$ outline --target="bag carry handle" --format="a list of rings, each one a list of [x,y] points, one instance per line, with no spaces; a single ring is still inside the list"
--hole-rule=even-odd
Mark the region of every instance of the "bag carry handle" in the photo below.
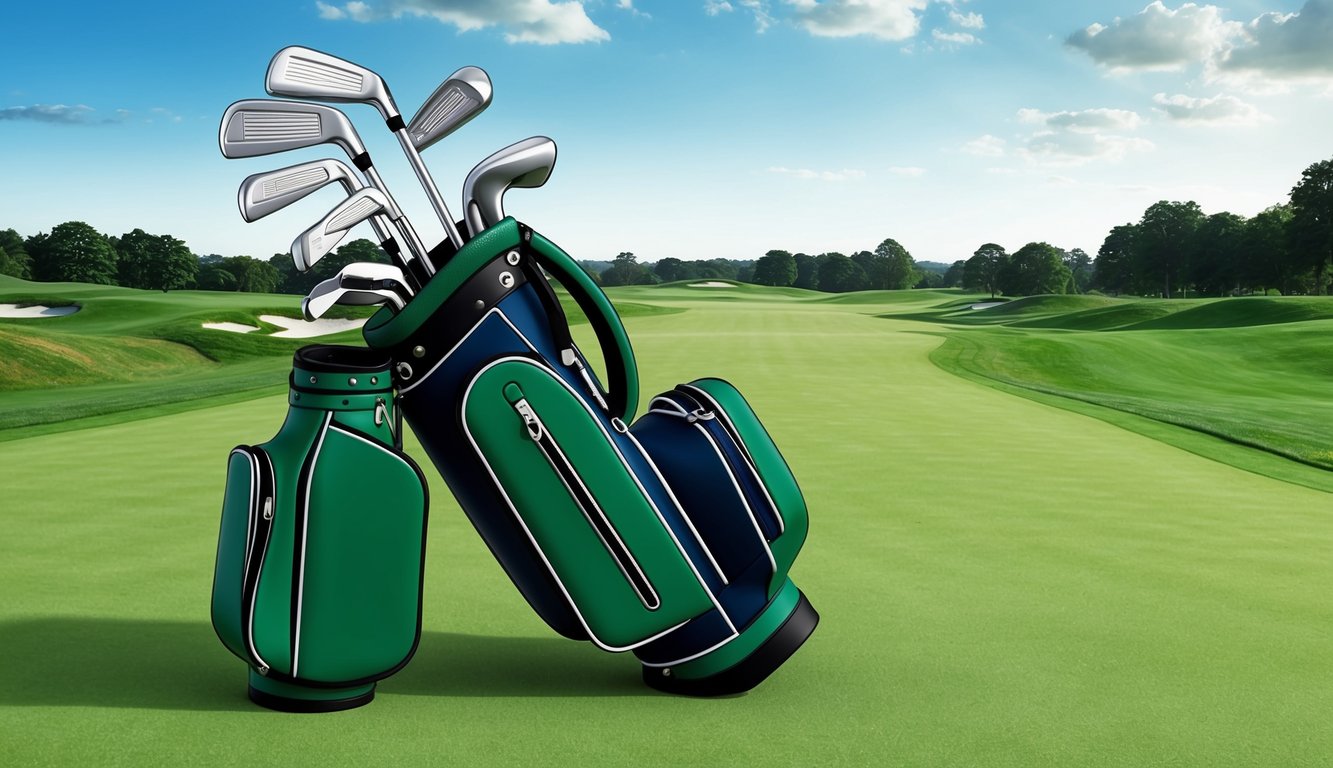
[[[593,327],[606,365],[609,391],[607,395],[608,415],[627,424],[633,421],[638,402],[639,388],[636,362],[623,324],[607,296],[571,257],[546,238],[520,222],[519,227],[523,249],[548,273],[569,292]],[[545,309],[562,356],[572,356],[572,342],[567,319],[549,284],[539,275],[529,275]],[[572,365],[577,358],[561,360],[564,365]]]

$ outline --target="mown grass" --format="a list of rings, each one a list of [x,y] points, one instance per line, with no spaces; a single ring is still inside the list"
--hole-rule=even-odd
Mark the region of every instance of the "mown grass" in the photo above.
[[[636,662],[557,637],[537,620],[461,514],[414,440],[407,441],[432,483],[422,643],[412,663],[385,682],[370,706],[336,715],[286,716],[257,709],[245,700],[244,665],[217,642],[207,617],[226,453],[234,444],[260,442],[277,431],[287,404],[281,396],[0,444],[6,507],[0,518],[0,643],[7,661],[0,683],[0,740],[12,765],[341,764],[575,765],[1236,766],[1318,766],[1333,753],[1330,713],[1333,532],[1327,494],[1211,461],[1077,412],[952,375],[931,363],[930,354],[955,327],[872,317],[874,311],[919,313],[940,298],[905,297],[884,307],[790,300],[758,293],[753,300],[662,299],[681,313],[628,318],[647,395],[699,375],[719,375],[736,383],[759,413],[800,481],[810,507],[811,533],[792,575],[823,617],[812,639],[770,679],[745,697],[704,701],[658,695],[640,685]],[[1037,329],[960,328],[964,334],[1037,334]],[[1161,430],[1200,434],[1151,420]],[[1051,336],[1094,337],[1049,329]]]

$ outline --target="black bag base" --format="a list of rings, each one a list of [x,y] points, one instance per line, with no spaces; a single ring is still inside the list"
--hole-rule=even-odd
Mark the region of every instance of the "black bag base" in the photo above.
[[[342,711],[363,706],[373,701],[376,685],[372,683],[348,688],[336,689],[307,687],[273,680],[260,676],[252,667],[248,689],[249,699],[256,704],[272,710],[293,713],[317,713]]]
[[[788,659],[808,639],[818,624],[819,616],[804,594],[800,593],[799,601],[782,625],[752,653],[736,664],[711,676],[693,679],[688,679],[672,676],[669,668],[642,667],[643,681],[650,687],[666,693],[700,697],[716,697],[742,694],[757,686]]]

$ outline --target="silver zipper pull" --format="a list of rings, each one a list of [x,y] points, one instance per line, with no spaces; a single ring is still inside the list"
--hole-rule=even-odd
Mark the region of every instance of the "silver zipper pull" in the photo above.
[[[273,508],[273,497],[268,495],[265,499],[262,511],[262,518],[265,520],[272,520],[274,515]]]
[[[536,414],[525,398],[519,400],[513,404],[514,409],[522,418],[530,436],[534,441],[540,441],[544,435],[543,427]]]
[[[715,418],[715,414],[702,408],[699,408],[692,412],[687,417],[687,422],[692,424],[700,420],[711,420]]]
[[[375,425],[378,427],[388,423],[388,429],[391,438],[397,446],[397,438],[393,422],[389,417],[389,411],[385,399],[377,397],[374,417]]]

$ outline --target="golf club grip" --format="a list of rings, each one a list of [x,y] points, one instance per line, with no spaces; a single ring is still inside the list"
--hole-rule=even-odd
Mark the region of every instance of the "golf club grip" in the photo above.
[[[607,374],[607,400],[611,416],[619,418],[627,424],[632,422],[637,408],[639,392],[636,362],[624,326],[609,300],[586,273],[560,248],[526,226],[519,223],[522,242],[525,248],[549,275],[566,288],[589,321],[595,332],[602,352]],[[562,310],[559,319],[564,320]]]

